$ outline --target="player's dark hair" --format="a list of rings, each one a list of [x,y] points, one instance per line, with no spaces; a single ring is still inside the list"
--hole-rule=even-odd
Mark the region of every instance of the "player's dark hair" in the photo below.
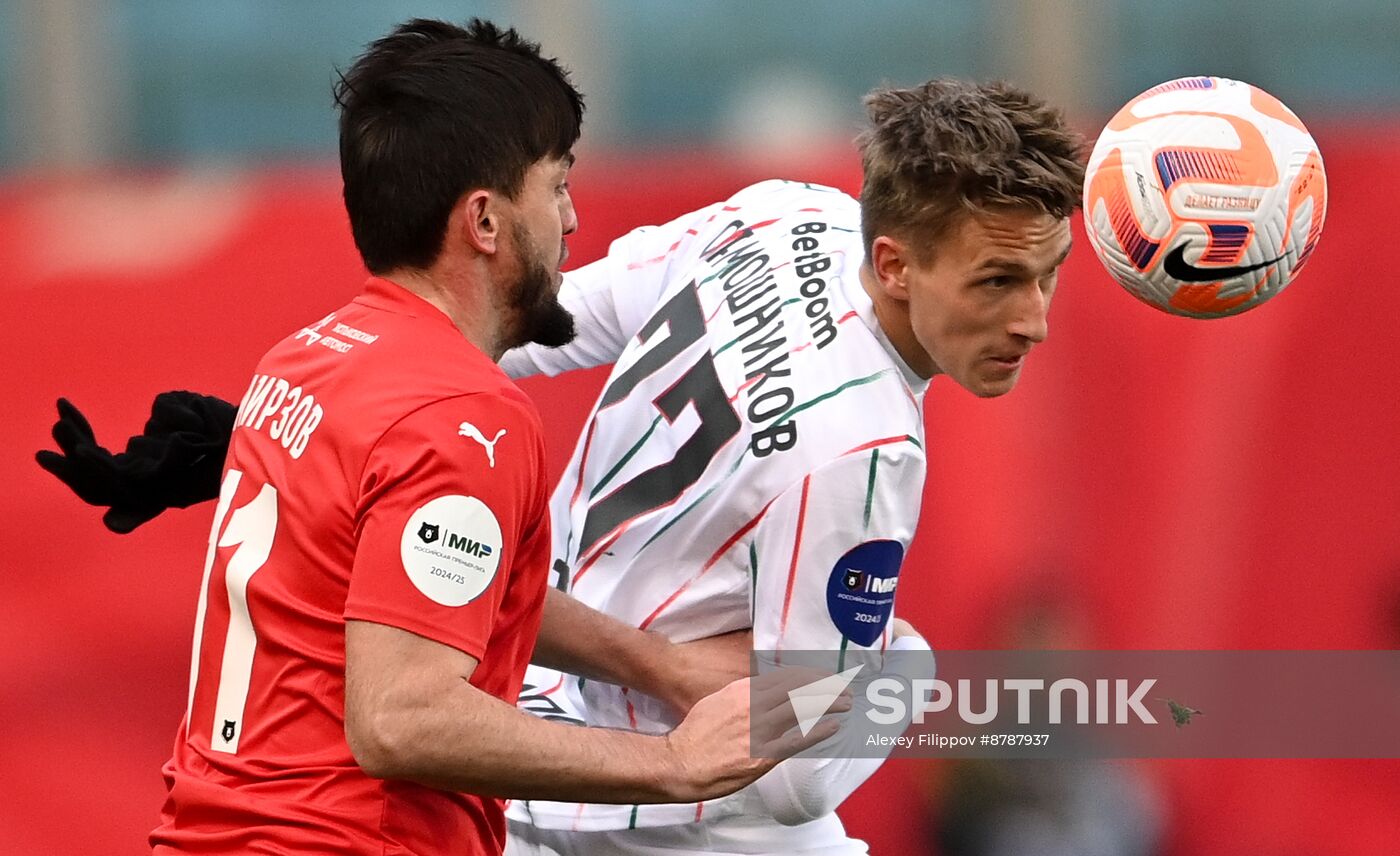
[[[912,243],[915,257],[928,263],[930,244],[945,234],[967,211],[1003,208],[1029,209],[1067,218],[1079,204],[1084,176],[1082,137],[1068,127],[1061,113],[1033,95],[1004,83],[977,83],[945,78],[933,80],[916,87],[875,89],[865,99],[870,124],[857,140],[863,158],[862,229],[867,258],[876,235],[897,236]]]
[[[580,135],[583,99],[557,61],[541,56],[539,45],[481,19],[472,19],[465,28],[439,21],[414,18],[372,44],[340,78],[333,93],[340,110],[340,156],[345,202],[356,246],[370,272],[380,273],[398,267],[426,268],[432,264],[441,250],[450,211],[463,194],[478,189],[495,190],[513,199],[522,188],[525,172],[543,157],[565,157]]]

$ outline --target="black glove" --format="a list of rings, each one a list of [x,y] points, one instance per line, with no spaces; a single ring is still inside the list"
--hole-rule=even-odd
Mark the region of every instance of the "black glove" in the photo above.
[[[171,391],[157,395],[143,433],[129,438],[125,451],[115,455],[98,444],[88,420],[66,399],[57,400],[59,417],[51,433],[62,453],[45,450],[35,453],[38,464],[61,480],[86,503],[109,507],[102,520],[114,532],[126,534],[171,507],[181,508],[218,497],[223,466],[237,411],[236,404],[186,391]]]

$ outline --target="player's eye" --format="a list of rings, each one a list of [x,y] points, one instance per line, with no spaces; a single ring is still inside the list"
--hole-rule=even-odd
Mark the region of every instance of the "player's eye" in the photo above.
[[[1014,279],[1006,275],[997,275],[982,279],[980,284],[989,288],[998,289],[1006,288],[1014,283]]]

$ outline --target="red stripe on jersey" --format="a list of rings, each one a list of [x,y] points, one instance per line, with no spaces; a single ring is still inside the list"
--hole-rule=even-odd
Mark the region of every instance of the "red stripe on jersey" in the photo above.
[[[858,317],[857,313],[852,309],[835,322],[839,325],[852,318]],[[810,341],[788,351],[791,354],[795,354],[813,345],[815,342]],[[780,265],[776,267],[782,267]]]
[[[742,210],[737,206],[729,206],[725,205],[727,206],[723,206],[721,210],[726,211],[735,211]]]
[[[736,389],[735,393],[728,399],[732,405],[744,390],[760,381],[767,376],[766,373],[753,376],[748,379]]]
[[[755,230],[771,225],[779,220],[775,218],[769,220],[763,221],[744,228],[738,229],[722,242],[705,253],[707,257],[717,253],[725,247],[741,238],[751,236]],[[729,208],[727,207],[723,210],[731,210],[736,211],[740,209],[736,208]]]
[[[634,706],[628,697],[629,691],[627,687],[622,687],[622,693],[626,705],[630,726],[633,730],[637,730],[638,724]]]
[[[670,246],[666,252],[661,255],[639,262],[635,262],[627,264],[627,271],[635,270],[665,261],[669,255],[679,248],[681,242],[677,241]]]
[[[595,543],[588,558],[574,576],[572,585],[576,585],[585,572],[594,565],[599,557],[626,532],[635,521],[648,514],[673,506],[685,494],[684,490],[674,498],[665,504],[642,510],[632,517],[618,524],[605,542]],[[715,451],[715,459],[740,435],[736,434],[727,441]],[[626,485],[621,485],[607,496],[611,496]],[[675,383],[681,382],[679,377]]]
[[[688,580],[669,596],[650,614],[637,626],[643,631],[696,580],[709,571],[740,539],[757,525],[772,504],[771,500],[754,517],[733,533],[707,561],[696,575]]]
[[[587,804],[585,803],[579,803],[575,817],[573,821],[572,830],[576,832],[579,830],[579,824]]]
[[[704,803],[697,803],[696,807],[695,820],[698,823],[702,818]]]
[[[596,562],[621,536],[625,530],[625,524],[607,539],[594,546],[593,551],[574,575],[569,587],[573,589],[587,572]]]
[[[824,209],[813,207],[807,207],[798,209],[799,212],[820,212]]]
[[[908,384],[906,383],[904,387],[907,396],[916,409],[920,406],[918,401]]]
[[[587,461],[596,424],[596,415],[594,420],[590,421],[582,450],[578,472],[578,480],[570,502],[570,506],[576,504],[581,494]]]
[[[810,474],[803,479],[803,487],[800,502],[796,534],[781,616],[778,641],[779,647],[788,622],[802,540],[811,478]]]
[[[629,263],[626,269],[629,271],[634,271],[665,260],[666,256],[662,255],[640,262]]]
[[[901,435],[877,439],[852,448],[843,453],[840,457],[842,457],[868,450],[878,447],[907,441],[911,438],[907,435]]]

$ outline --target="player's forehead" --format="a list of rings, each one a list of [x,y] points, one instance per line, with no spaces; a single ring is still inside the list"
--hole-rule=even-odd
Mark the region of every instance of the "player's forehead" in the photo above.
[[[554,181],[567,174],[572,167],[575,159],[574,154],[570,151],[561,156],[548,154],[529,165],[526,171],[526,181]]]
[[[567,173],[573,166],[576,160],[574,153],[570,150],[561,156],[547,155],[538,162],[543,165],[545,169],[557,173]]]
[[[945,237],[947,254],[956,258],[962,266],[979,269],[998,268],[1044,273],[1060,264],[1068,254],[1072,242],[1069,218],[1056,216],[1036,209],[1018,208],[998,208],[970,210]]]

